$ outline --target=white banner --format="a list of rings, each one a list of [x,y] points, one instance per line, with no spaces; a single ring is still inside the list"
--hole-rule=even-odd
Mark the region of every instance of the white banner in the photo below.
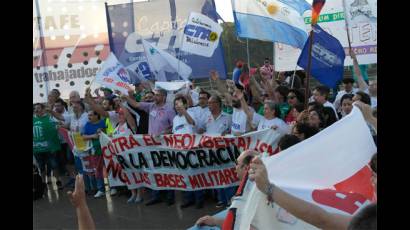
[[[220,36],[223,30],[221,26],[210,18],[202,14],[194,12],[191,12],[187,23],[184,29],[184,33],[182,43],[181,50],[194,54],[207,57],[211,57],[218,46]]]
[[[156,137],[149,135],[140,135],[120,136],[116,138],[110,138],[104,134],[100,136],[101,147],[111,186],[127,185],[129,189],[144,187],[159,189],[174,189],[187,191],[228,187],[237,185],[239,180],[235,171],[236,159],[243,150],[254,149],[260,152],[267,152],[271,154],[276,150],[278,140],[283,135],[270,129],[254,132],[238,137],[212,137],[204,135],[188,134],[173,134]]]
[[[344,20],[345,15],[349,21],[349,32],[351,45],[357,56],[359,64],[370,64],[377,63],[377,1],[375,0],[361,1],[349,0],[340,1],[327,1],[322,10],[319,19],[319,25],[327,32],[338,39],[346,51],[345,66],[349,66],[353,65],[352,59],[350,58],[348,50],[348,42],[345,18]],[[296,64],[302,50],[283,44],[275,43],[275,71],[294,71]],[[310,31],[310,22],[311,11],[309,10],[304,13],[305,22],[307,31]],[[346,3],[347,14],[344,13],[343,1]],[[366,4],[359,5],[362,3],[368,3]]]
[[[133,88],[129,85],[130,79],[129,75],[127,71],[124,67],[117,59],[113,53],[111,52],[109,56],[102,66],[101,70],[97,73],[95,81],[100,84],[104,86],[113,90],[119,90],[122,94],[128,95],[128,90]]]
[[[377,150],[368,127],[359,109],[354,107],[350,114],[314,136],[271,157],[262,159],[267,167],[269,180],[276,185],[292,195],[311,203],[318,205],[328,211],[345,215],[353,215],[359,210],[374,199],[374,189],[370,180],[372,173],[368,165],[372,156]],[[313,229],[313,226],[298,219],[288,213],[275,203],[273,207],[266,205],[266,196],[259,191],[253,182],[248,181],[242,196],[234,199],[233,206],[237,207],[234,229],[248,229],[251,224],[258,229]]]

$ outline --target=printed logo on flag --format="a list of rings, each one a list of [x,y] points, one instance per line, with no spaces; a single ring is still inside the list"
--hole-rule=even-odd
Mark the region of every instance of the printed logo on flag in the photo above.
[[[130,80],[129,80],[127,71],[123,68],[120,68],[118,72],[117,73],[117,74],[121,80],[123,80],[125,82],[130,83]]]
[[[187,52],[207,57],[211,57],[218,45],[218,40],[222,31],[222,27],[217,23],[204,15],[198,13],[192,12],[185,27],[184,32],[183,42],[181,48],[182,51],[187,51]]]
[[[312,56],[325,65],[329,67],[331,67],[337,65],[341,65],[343,64],[341,59],[334,53],[317,43],[315,43],[312,47]]]

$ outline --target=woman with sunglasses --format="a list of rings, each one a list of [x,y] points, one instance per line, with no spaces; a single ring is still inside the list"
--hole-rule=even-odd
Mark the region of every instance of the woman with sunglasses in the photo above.
[[[287,96],[287,103],[289,104],[290,108],[290,109],[284,120],[285,120],[286,123],[290,125],[295,123],[298,116],[303,110],[304,97],[303,95],[299,90],[295,89],[290,89]]]

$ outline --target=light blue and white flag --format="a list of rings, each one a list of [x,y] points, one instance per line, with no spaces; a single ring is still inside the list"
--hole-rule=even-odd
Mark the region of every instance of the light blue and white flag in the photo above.
[[[191,75],[192,71],[191,67],[190,67],[182,61],[179,60],[167,52],[146,41],[143,38],[142,41],[147,60],[148,60],[148,64],[151,70],[155,75],[157,81],[167,81],[165,76],[165,72],[178,73],[184,80],[188,81],[189,76]]]
[[[241,37],[262,40],[276,42],[287,44],[301,49],[306,41],[308,37],[305,24],[302,16],[305,11],[311,9],[311,6],[304,0],[250,0],[246,1],[240,0],[232,0],[233,11],[237,33],[238,36]]]

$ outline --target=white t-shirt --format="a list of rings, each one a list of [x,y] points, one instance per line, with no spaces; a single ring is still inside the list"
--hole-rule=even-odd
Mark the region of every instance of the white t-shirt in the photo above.
[[[210,113],[210,111],[208,107],[203,108],[199,106],[195,106],[195,107],[188,108],[188,110],[189,114],[193,114],[190,116],[194,119],[195,123],[194,131],[197,133],[200,128],[204,129],[205,130],[208,117]]]
[[[377,107],[377,97],[371,97],[371,108],[373,109]]]
[[[67,127],[68,126],[70,129],[70,131],[78,132],[83,133],[83,131],[84,127],[89,120],[88,119],[88,114],[85,112],[77,119],[74,113],[70,114],[71,115],[67,117],[70,119],[66,120]]]
[[[193,107],[194,106],[198,105],[199,99],[199,93],[194,90],[190,90],[190,95],[193,103]]]
[[[269,128],[270,128],[273,126],[277,126],[277,129],[280,133],[285,134],[290,134],[290,130],[291,132],[289,125],[286,124],[282,119],[278,118],[274,118],[269,120],[262,116],[261,117],[258,126],[258,132],[259,130],[263,130]],[[260,116],[259,113],[258,116]]]
[[[121,135],[125,135],[127,136],[132,135],[132,133],[131,128],[130,130],[126,122],[124,124],[120,125],[117,126],[114,130],[112,135],[114,136],[112,137],[117,137]]]
[[[328,107],[332,108],[335,114],[336,119],[338,120],[338,116],[335,108],[333,104],[328,101],[326,101],[323,105],[324,107]]]
[[[232,121],[231,129],[231,133],[232,135],[235,133],[239,133],[243,134],[246,133],[247,129],[246,128],[247,120],[247,116],[245,112],[241,109],[233,108]]]
[[[221,112],[221,113],[215,120],[211,113],[208,115],[206,125],[206,130],[205,134],[217,135],[221,135],[223,132],[228,131],[230,130],[232,121],[232,116],[223,112]]]
[[[188,122],[185,116],[183,115],[181,116],[178,114],[174,117],[173,122],[173,126],[172,130],[173,134],[185,134],[187,133],[192,134],[193,132],[193,126],[190,124]],[[186,112],[193,118],[193,114],[189,111]]]

